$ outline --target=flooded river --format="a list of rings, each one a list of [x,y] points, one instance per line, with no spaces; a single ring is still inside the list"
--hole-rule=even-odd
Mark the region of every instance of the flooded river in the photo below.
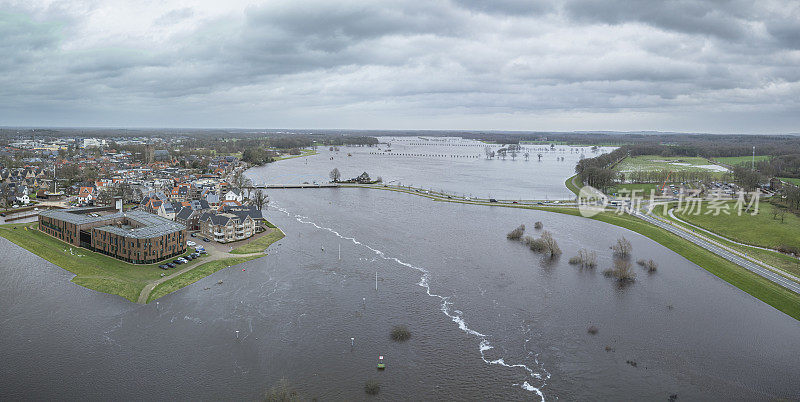
[[[255,400],[282,378],[304,397],[325,400],[667,400],[767,400],[800,396],[800,323],[721,280],[660,245],[633,232],[588,219],[538,211],[437,202],[397,192],[356,188],[271,191],[267,218],[285,231],[287,237],[270,247],[268,256],[220,271],[146,306],[71,284],[71,274],[0,238],[0,399],[163,400]],[[346,177],[363,171],[411,184],[456,191],[512,198],[555,197],[572,167],[541,174],[541,189],[526,175],[494,170],[491,166],[526,166],[524,161],[469,159],[443,166],[441,160],[463,160],[459,158],[377,156],[365,147],[349,157],[323,154],[281,162],[248,172],[256,182],[267,182],[296,169],[323,181],[335,161]],[[635,265],[637,280],[623,289],[601,274],[612,262],[609,246],[621,235],[633,243],[633,260],[652,257],[660,266],[652,275]],[[523,223],[534,236],[536,220],[553,233],[565,255],[547,261],[504,234]],[[479,180],[453,180],[455,167],[473,163],[469,175],[507,179],[505,190],[484,188]],[[582,270],[566,263],[581,247],[598,252],[599,267]],[[413,335],[406,343],[394,343],[388,335],[394,325],[406,325]],[[409,179],[402,165],[426,164],[425,159],[440,166]],[[363,386],[368,379],[379,380],[381,392],[368,399]],[[386,356],[387,370],[376,370],[378,355]],[[555,157],[536,166],[560,166]],[[371,158],[385,160],[364,167]]]

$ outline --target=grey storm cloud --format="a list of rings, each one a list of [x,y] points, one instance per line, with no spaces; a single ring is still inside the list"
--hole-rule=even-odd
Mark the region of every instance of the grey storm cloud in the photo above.
[[[0,124],[294,127],[537,129],[644,129],[733,131],[796,131],[800,109],[800,5],[791,2],[755,1],[604,1],[438,0],[426,2],[320,1],[273,1],[263,4],[204,7],[146,6],[130,12],[94,2],[8,2],[0,15]],[[752,126],[743,126],[734,116],[752,116]],[[100,14],[121,20],[97,20]]]

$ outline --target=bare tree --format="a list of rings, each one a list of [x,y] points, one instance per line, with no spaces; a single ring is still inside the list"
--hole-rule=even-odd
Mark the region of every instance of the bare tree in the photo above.
[[[545,253],[549,255],[551,258],[560,255],[562,252],[558,245],[556,241],[552,236],[551,232],[547,231],[544,231],[540,238],[544,242],[545,248]]]
[[[341,178],[341,174],[338,168],[334,168],[334,169],[330,171],[329,176],[333,182],[338,182],[340,179]]]
[[[577,256],[573,257],[569,260],[569,263],[575,265],[579,265],[583,268],[594,268],[596,265],[597,256],[595,251],[590,251],[582,248],[579,251]]]
[[[269,199],[262,189],[257,189],[253,195],[252,199],[252,203],[261,211],[269,203]]]
[[[493,158],[494,154],[490,146],[485,146],[485,148],[484,149],[486,158],[489,159]]]
[[[253,185],[253,183],[251,179],[247,177],[245,177],[242,184],[241,188],[246,188],[247,194],[247,198],[249,199],[250,198]]]
[[[512,149],[510,153],[512,158],[512,160],[516,160],[515,159],[517,155],[517,149],[515,148],[513,149]]]
[[[235,169],[231,177],[231,181],[235,188],[240,188],[240,189],[245,186],[246,178],[241,170],[237,169]]]
[[[524,155],[525,160],[528,161],[530,156],[530,153],[526,150],[523,155]]]
[[[625,258],[629,256],[632,250],[632,246],[630,242],[623,236],[617,240],[616,244],[612,246],[615,255],[622,258]]]
[[[604,276],[612,277],[618,281],[624,283],[628,282],[632,282],[635,280],[636,274],[632,269],[630,261],[623,259],[615,259],[613,268],[604,271]]]

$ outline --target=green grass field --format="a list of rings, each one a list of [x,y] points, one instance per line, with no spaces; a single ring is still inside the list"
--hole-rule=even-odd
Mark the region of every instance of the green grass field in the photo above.
[[[565,186],[578,197],[580,190],[579,186],[582,182],[578,176],[579,175],[575,175],[570,177],[565,181]],[[573,181],[574,178],[574,183]]]
[[[251,242],[230,251],[231,254],[248,254],[262,252],[275,242],[281,239],[285,236],[281,230],[276,228],[269,233]]]
[[[749,166],[752,162],[753,158],[751,154],[751,156],[724,157],[716,157],[712,160],[722,163],[734,166],[741,164],[746,164]],[[758,155],[754,157],[756,162],[768,160],[772,157],[768,155]]]
[[[706,233],[701,233],[705,236],[722,244],[766,263],[772,266],[783,270],[796,276],[800,276],[800,260],[784,254],[777,252],[739,245],[728,241],[721,237]],[[654,210],[656,214],[671,221],[672,219],[667,213],[667,209],[658,208]],[[676,203],[671,203],[670,207],[675,207]]]
[[[781,180],[791,183],[795,185],[800,186],[800,178],[781,178]]]
[[[235,265],[261,257],[262,256],[246,256],[213,261],[201,265],[189,271],[168,280],[156,286],[150,294],[147,300],[148,303],[191,284],[224,268]]]
[[[650,196],[651,190],[655,191],[655,195],[661,195],[661,191],[659,189],[662,184],[656,183],[627,183],[623,184],[617,184],[607,189],[606,193],[611,194],[621,194],[621,190],[626,190],[629,197],[633,191],[637,191],[636,194],[646,198]]]
[[[304,157],[318,154],[318,152],[314,150],[304,149],[303,149],[301,154],[297,155],[290,155],[282,156],[274,158],[275,161],[285,160],[290,159]]]
[[[136,302],[141,291],[148,282],[159,279],[164,270],[158,268],[158,264],[136,265],[127,263],[99,253],[95,253],[63,242],[39,231],[35,228],[37,224],[8,224],[0,226],[0,236],[5,238],[56,265],[76,275],[71,281],[77,284],[100,292],[118,295],[131,301]],[[25,230],[26,226],[34,229]]]
[[[734,206],[734,202],[725,202],[732,214],[728,215],[721,213],[717,216],[713,216],[713,212],[708,203],[703,203],[700,214],[690,213],[675,211],[676,216],[688,222],[742,243],[771,248],[776,248],[782,245],[794,246],[800,248],[800,217],[787,211],[783,224],[779,219],[773,219],[772,213],[774,206],[765,202],[759,203],[759,211],[757,215],[752,215],[743,212],[741,216],[737,215]]]
[[[626,158],[613,169],[620,172],[651,171],[689,171],[714,173],[721,169],[721,167],[711,164],[708,160],[698,157],[664,157],[657,155],[641,155],[639,156]],[[709,166],[717,166],[716,168],[710,169]]]

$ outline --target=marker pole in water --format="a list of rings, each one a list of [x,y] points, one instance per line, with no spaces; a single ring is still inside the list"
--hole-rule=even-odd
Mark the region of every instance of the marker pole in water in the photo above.
[[[351,337],[351,347],[355,346],[354,345],[354,337]]]
[[[376,270],[375,283],[375,288],[377,292],[378,289],[378,274]]]
[[[239,330],[237,330],[235,331],[236,335],[236,339],[239,339]]]
[[[341,260],[341,246],[339,243],[338,248],[338,259]]]

